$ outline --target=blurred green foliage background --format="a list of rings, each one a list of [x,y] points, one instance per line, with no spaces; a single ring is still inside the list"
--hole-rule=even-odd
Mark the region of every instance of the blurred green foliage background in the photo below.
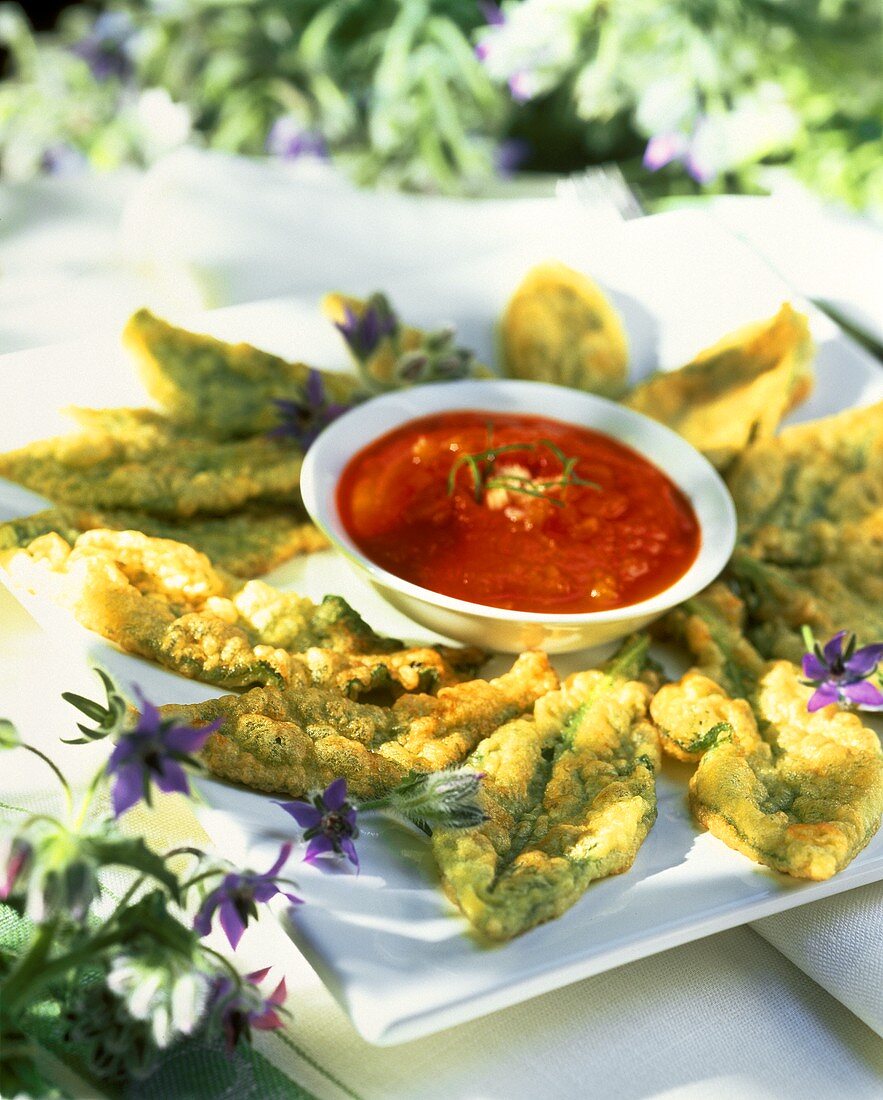
[[[145,165],[184,142],[242,153],[294,158],[329,157],[359,183],[455,193],[481,193],[493,178],[519,170],[561,174],[613,159],[650,201],[674,194],[763,191],[771,167],[783,166],[822,195],[866,209],[883,207],[883,93],[880,0],[503,0],[502,6],[470,0],[124,0],[120,3],[68,8],[51,34],[35,34],[18,4],[0,4],[0,41],[9,51],[0,96],[0,170],[7,180],[132,162]]]

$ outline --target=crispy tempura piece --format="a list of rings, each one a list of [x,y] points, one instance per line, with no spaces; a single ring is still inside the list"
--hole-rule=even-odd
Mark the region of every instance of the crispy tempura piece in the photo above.
[[[823,640],[847,625],[862,645],[874,642],[883,634],[883,402],[870,407],[786,429],[777,438],[750,446],[727,476],[740,518],[740,545],[729,567],[746,595],[751,621],[750,637],[764,655],[799,661],[804,649],[800,631],[807,624]]]
[[[250,503],[266,500],[299,504],[299,480],[303,453],[291,443],[260,437],[230,442],[215,442],[199,437],[182,436],[172,425],[162,430],[158,422],[149,425],[154,441],[147,443],[144,434],[131,438],[99,430],[34,443],[0,456],[0,474],[56,502],[94,509],[133,509],[161,516],[185,518],[198,513],[225,514]]]
[[[280,416],[273,400],[303,401],[305,396],[305,384],[311,368],[301,363],[293,363],[243,343],[233,345],[173,326],[143,309],[132,315],[124,331],[123,340],[136,359],[141,377],[149,393],[164,406],[176,420],[222,439],[265,433],[278,425]],[[352,399],[356,381],[347,375],[322,372],[325,391],[332,402],[345,403]]]
[[[444,688],[436,695],[403,695],[388,707],[353,701],[335,691],[313,688],[256,688],[240,696],[230,696],[191,705],[164,707],[163,712],[199,724],[222,719],[221,729],[210,737],[201,756],[214,775],[265,791],[302,795],[343,775],[354,797],[376,797],[390,789],[410,771],[431,771],[460,762],[490,731],[529,709],[536,699],[557,686],[557,677],[542,652],[520,655],[508,673],[491,681],[476,680]]]
[[[734,737],[720,737],[704,754],[690,782],[690,805],[698,821],[731,847],[768,866],[795,877],[822,880],[843,869],[864,848],[878,828],[883,812],[883,753],[876,733],[863,727],[860,719],[831,705],[811,714],[806,707],[812,689],[800,683],[800,669],[785,661],[772,663],[762,675],[755,701],[758,723],[741,722]],[[732,717],[714,684],[707,686],[705,706]]]
[[[202,553],[170,540],[149,538],[139,533],[95,530],[79,535],[73,547],[57,534],[42,535],[24,549],[4,554],[4,565],[14,584],[47,597],[72,611],[79,622],[128,651],[189,677],[221,686],[240,688],[258,684],[310,683],[316,681],[301,653],[314,647],[352,654],[376,654],[373,662],[390,666],[390,675],[395,678],[397,665],[386,656],[401,647],[399,642],[376,635],[340,596],[327,596],[319,605],[295,593],[280,591],[256,579],[247,583],[216,570]],[[370,661],[360,661],[345,683],[363,678]],[[343,677],[345,671],[339,664],[335,671]],[[402,670],[409,659],[401,658]],[[407,681],[413,673],[402,672]]]
[[[734,331],[679,370],[658,373],[636,387],[623,401],[628,406],[666,424],[700,449],[719,470],[727,467],[750,442],[771,436],[784,416],[807,397],[812,385],[811,367],[814,351],[806,317],[785,303],[774,318]]]
[[[560,263],[546,262],[530,270],[507,305],[500,326],[500,336],[506,373],[517,378],[556,383],[614,398],[621,396],[627,385],[627,342],[622,322],[599,286],[584,275]]]
[[[773,439],[755,443],[743,453],[727,475],[727,483],[735,501],[743,538],[753,538],[770,526],[793,533],[787,552],[789,559],[807,561],[800,553],[800,544],[818,520],[836,524],[856,521],[883,508],[883,402],[787,428]],[[806,553],[814,554],[812,545]]]
[[[764,661],[744,636],[745,610],[743,602],[722,582],[718,581],[680,605],[661,620],[655,631],[662,636],[684,645],[692,655],[699,671],[719,684],[731,695],[743,698],[750,696],[764,667]],[[687,744],[695,738],[691,732]]]
[[[329,544],[324,535],[295,508],[254,507],[224,516],[199,516],[179,521],[161,519],[142,512],[119,510],[98,511],[70,506],[61,506],[0,525],[0,549],[26,546],[38,536],[54,531],[72,544],[80,533],[97,528],[139,531],[149,536],[169,539],[187,544],[207,555],[218,568],[244,578],[259,576],[297,556],[327,549]]]
[[[655,774],[660,764],[659,738],[647,714],[651,691],[636,679],[646,652],[647,638],[631,638],[604,670],[576,673],[560,689],[537,700],[533,715],[514,720],[488,736],[465,762],[485,774],[480,798],[489,819],[483,826],[467,831],[435,831],[432,843],[446,891],[480,932],[494,940],[505,940],[558,916],[577,901],[591,881],[627,870],[656,818]]]
[[[651,715],[659,731],[662,747],[665,753],[685,762],[697,762],[713,745],[726,740],[736,740],[740,743],[752,744],[756,738],[756,724],[750,704],[744,699],[732,699],[711,679],[693,668],[676,683],[664,685],[653,697],[650,709]]]

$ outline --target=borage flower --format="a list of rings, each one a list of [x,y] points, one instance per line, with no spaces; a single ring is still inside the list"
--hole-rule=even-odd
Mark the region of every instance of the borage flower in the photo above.
[[[231,978],[224,976],[218,978],[210,1003],[210,1010],[219,1014],[228,1052],[232,1054],[241,1037],[250,1038],[250,1029],[271,1030],[283,1027],[283,1021],[277,1010],[282,1006],[287,996],[284,977],[269,997],[264,998],[257,988],[269,971],[268,967],[245,975],[244,981],[237,986]]]
[[[161,791],[189,794],[190,789],[184,766],[200,767],[192,755],[200,750],[208,738],[220,726],[220,720],[198,729],[192,727],[175,725],[174,720],[162,719],[158,709],[135,687],[142,712],[134,729],[121,733],[107,765],[107,774],[114,779],[112,802],[115,815],[119,816],[143,798],[151,805],[151,782]]]
[[[317,370],[310,370],[306,381],[303,401],[296,401],[285,399],[277,399],[273,401],[279,412],[280,424],[269,433],[270,437],[291,439],[305,450],[312,444],[324,428],[348,410],[351,406],[329,402],[322,373]]]
[[[304,839],[310,841],[303,861],[311,863],[319,856],[330,853],[345,857],[358,869],[359,861],[354,842],[360,833],[356,823],[357,811],[347,800],[347,784],[345,779],[341,778],[332,782],[323,792],[312,795],[311,801],[299,800],[277,804],[294,818],[304,830]]]
[[[305,157],[312,157],[321,160],[328,160],[328,149],[324,136],[318,131],[305,128],[292,116],[284,115],[275,120],[267,136],[266,147],[267,152],[282,159],[293,160]]]
[[[111,11],[100,14],[95,21],[90,32],[71,47],[71,52],[86,62],[94,78],[100,82],[113,78],[124,82],[133,75],[134,69],[129,43],[136,30],[128,14],[120,11]]]
[[[876,707],[883,706],[883,693],[869,680],[883,658],[883,644],[875,644],[856,649],[857,640],[854,634],[849,636],[844,646],[847,631],[839,631],[823,648],[808,636],[807,641],[810,651],[803,657],[802,668],[807,684],[817,687],[807,704],[808,711],[815,711],[831,703]]]
[[[400,322],[383,293],[374,293],[368,299],[363,311],[358,315],[348,304],[344,308],[344,321],[334,323],[346,342],[353,355],[360,363],[364,363],[376,350],[383,339],[396,333]]]
[[[232,948],[236,949],[250,918],[257,918],[257,903],[265,903],[277,894],[281,894],[294,904],[299,904],[303,900],[278,888],[278,874],[291,852],[292,843],[282,845],[278,858],[267,872],[259,874],[250,871],[229,873],[224,878],[220,886],[210,892],[204,900],[194,920],[193,927],[202,938],[209,934],[215,912],[220,909],[220,923]]]

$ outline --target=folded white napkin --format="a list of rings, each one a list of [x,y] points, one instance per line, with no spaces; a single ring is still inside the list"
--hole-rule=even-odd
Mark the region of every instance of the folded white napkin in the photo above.
[[[877,883],[753,922],[753,929],[846,1006],[878,1034],[883,1036],[883,883]]]

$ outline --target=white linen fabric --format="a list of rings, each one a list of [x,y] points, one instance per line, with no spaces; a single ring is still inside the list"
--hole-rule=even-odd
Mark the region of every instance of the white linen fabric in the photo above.
[[[285,1037],[261,1036],[262,1050],[318,1097],[517,1099],[521,1097],[773,1097],[880,1096],[883,1090],[883,883],[786,912],[584,981],[473,1023],[393,1049],[374,1049],[355,1035],[342,1012],[273,920],[263,920],[243,941],[256,966],[273,956],[288,974],[294,1020]],[[0,189],[0,351],[106,331],[114,334],[132,309],[146,303],[171,315],[278,294],[317,293],[337,284],[345,256],[348,289],[369,290],[378,285],[377,271],[415,272],[488,253],[527,236],[545,241],[552,256],[556,238],[573,230],[575,212],[549,197],[467,201],[362,193],[319,168],[311,177],[280,166],[185,150],[143,174],[92,180],[52,180]],[[3,591],[0,603],[0,712],[18,720],[25,735],[54,737],[63,711],[57,692],[89,686]],[[873,285],[873,258],[880,231],[852,224],[830,269],[859,268],[859,282]],[[849,306],[842,281],[826,292],[816,268],[796,289]],[[29,764],[16,775],[4,776],[3,797],[44,784]],[[587,231],[610,220],[611,210],[581,211]],[[799,284],[802,273],[791,257],[777,266]],[[855,303],[854,320],[868,322],[865,298]],[[767,200],[744,199],[745,220]],[[883,325],[879,311],[866,328]]]

